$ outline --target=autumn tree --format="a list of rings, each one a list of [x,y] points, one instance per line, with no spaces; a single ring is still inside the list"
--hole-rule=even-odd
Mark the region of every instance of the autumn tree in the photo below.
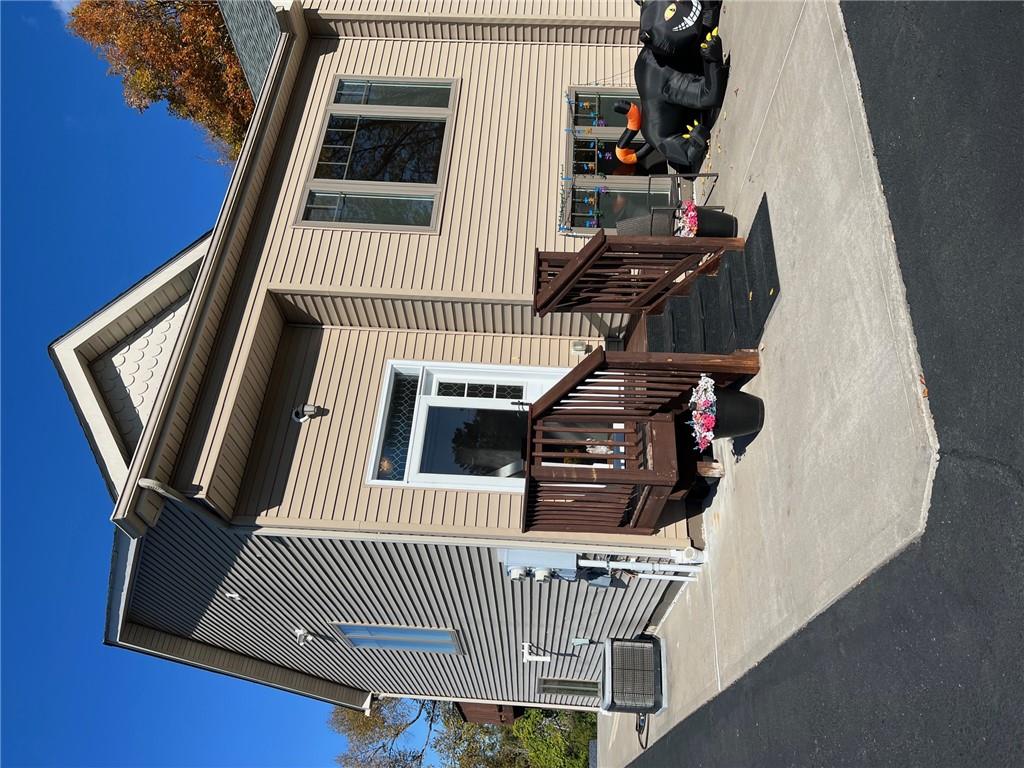
[[[68,25],[70,30],[94,46],[109,64],[109,72],[122,78],[126,104],[142,112],[156,102],[166,101],[170,112],[176,116],[193,121],[202,126],[218,149],[230,160],[237,157],[253,107],[253,100],[217,4],[192,0],[83,0],[71,12]]]
[[[471,723],[465,721],[452,703],[384,698],[373,702],[369,714],[338,707],[333,710],[329,723],[333,730],[346,737],[347,749],[336,760],[344,768],[422,768],[431,750],[445,768],[587,768],[589,740],[596,737],[596,718],[593,713],[563,710],[553,711],[530,709],[511,726]]]
[[[374,701],[368,714],[342,707],[335,707],[328,722],[333,730],[346,737],[347,750],[336,758],[338,763],[343,768],[420,768],[431,742],[433,731],[440,719],[442,703],[434,701],[417,701],[393,698],[383,698]],[[425,736],[415,742],[410,731],[419,722],[424,724]]]

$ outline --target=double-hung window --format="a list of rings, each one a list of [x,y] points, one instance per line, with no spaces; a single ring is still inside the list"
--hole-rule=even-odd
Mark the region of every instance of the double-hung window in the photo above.
[[[423,231],[436,230],[442,202],[445,172],[450,149],[457,84],[449,80],[387,80],[340,77],[335,80],[302,204],[301,219],[307,224],[356,228]]]
[[[616,146],[627,125],[627,116],[613,109],[617,101],[639,102],[636,90],[620,88],[581,88],[569,89],[567,96],[566,169],[563,179],[560,230],[569,233],[591,233],[599,229],[614,230],[617,220],[643,215],[653,208],[669,205],[668,181],[664,179],[650,179],[651,174],[665,174],[667,169],[664,163],[646,166],[642,163],[630,165],[620,162],[615,155]],[[636,151],[643,145],[642,131],[630,145]]]
[[[566,369],[392,361],[387,366],[367,479],[369,483],[503,491],[523,491],[524,457],[529,404],[565,375]]]

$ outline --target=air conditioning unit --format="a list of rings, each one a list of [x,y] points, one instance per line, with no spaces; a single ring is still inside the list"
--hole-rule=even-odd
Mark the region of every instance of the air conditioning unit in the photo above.
[[[604,651],[604,672],[602,684],[602,709],[609,712],[655,714],[665,706],[665,668],[662,647],[658,638],[651,636],[640,636],[633,639],[606,639]]]

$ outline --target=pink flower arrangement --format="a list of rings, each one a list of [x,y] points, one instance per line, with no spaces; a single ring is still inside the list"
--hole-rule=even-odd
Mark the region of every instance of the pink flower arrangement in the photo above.
[[[693,389],[689,403],[691,411],[691,419],[688,423],[692,426],[694,436],[698,449],[702,451],[706,449],[714,438],[714,429],[716,421],[716,399],[714,380],[702,373],[700,379]]]
[[[674,232],[675,236],[682,237],[695,237],[697,233],[698,222],[697,207],[692,199],[681,204],[675,211]]]

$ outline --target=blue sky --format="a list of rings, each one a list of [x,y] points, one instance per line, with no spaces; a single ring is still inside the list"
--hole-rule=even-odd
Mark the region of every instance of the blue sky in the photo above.
[[[112,530],[108,518],[112,503],[47,352],[47,345],[211,227],[229,178],[198,130],[157,107],[141,114],[124,107],[119,81],[106,75],[104,65],[85,44],[65,32],[61,15],[50,3],[2,3],[2,482],[2,764],[8,766],[328,766],[343,744],[326,726],[330,706],[281,692],[102,645],[104,605]]]

